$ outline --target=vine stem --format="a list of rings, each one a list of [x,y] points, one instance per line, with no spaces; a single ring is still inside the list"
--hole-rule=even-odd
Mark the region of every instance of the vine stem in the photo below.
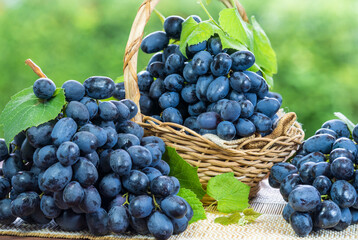
[[[208,16],[210,20],[211,21],[220,29],[223,31],[223,30],[220,25],[216,22],[207,9],[203,3],[202,0],[200,0],[199,3],[200,5]]]
[[[25,64],[27,64],[40,78],[47,78],[47,77],[43,72],[39,66],[34,63],[31,59],[27,59],[25,62]]]

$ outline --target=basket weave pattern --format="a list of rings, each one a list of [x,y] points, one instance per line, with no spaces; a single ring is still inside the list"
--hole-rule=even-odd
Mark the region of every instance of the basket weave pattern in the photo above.
[[[201,182],[205,188],[210,178],[223,173],[233,172],[238,179],[251,187],[250,197],[254,197],[259,189],[259,183],[269,172],[274,163],[285,161],[293,155],[304,138],[304,133],[300,125],[296,121],[296,113],[289,113],[282,116],[276,128],[270,135],[263,137],[256,135],[239,140],[226,142],[228,147],[223,147],[185,127],[174,123],[165,122],[161,122],[153,118],[143,115],[139,112],[135,118],[136,122],[145,128],[146,135],[154,135],[162,138],[167,145],[176,149],[180,156],[193,166],[198,167],[198,173]],[[124,60],[124,78],[126,93],[126,98],[132,99],[139,107],[139,101],[140,95],[138,87],[136,73],[138,52],[143,35],[144,28],[149,19],[151,13],[159,0],[145,0],[139,9],[133,24],[127,45]],[[238,2],[235,2],[243,19],[247,19],[246,13]],[[214,201],[210,197],[206,196],[202,200],[204,204],[209,204]],[[225,0],[221,0],[226,6],[231,7],[230,1]]]

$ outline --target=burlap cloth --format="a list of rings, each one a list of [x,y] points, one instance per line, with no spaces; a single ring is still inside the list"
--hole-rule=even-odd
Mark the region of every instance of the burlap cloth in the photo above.
[[[334,239],[358,239],[358,224],[351,226],[346,230],[341,232],[328,230],[323,230],[318,232],[312,233],[306,238],[298,238],[290,226],[283,219],[281,215],[282,210],[285,204],[278,190],[270,188],[266,180],[261,183],[261,189],[255,199],[251,201],[251,206],[257,211],[264,214],[258,218],[256,222],[245,226],[240,226],[234,225],[224,226],[214,223],[214,220],[219,214],[207,212],[207,219],[190,225],[187,231],[177,236],[173,236],[170,240],[185,240],[189,239],[212,240],[224,240],[243,239],[247,240],[251,239],[255,240],[306,239],[304,240],[317,239],[327,240]],[[154,239],[145,236],[123,235],[111,235],[103,237],[93,237],[87,232],[66,232],[62,231],[52,222],[44,226],[37,226],[24,224],[20,219],[13,224],[9,226],[0,225],[0,235],[26,236],[56,238],[79,239],[91,239],[95,240],[104,239]]]

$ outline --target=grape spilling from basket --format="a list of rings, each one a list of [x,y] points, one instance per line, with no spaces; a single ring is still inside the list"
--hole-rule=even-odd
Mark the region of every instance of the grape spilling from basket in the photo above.
[[[131,120],[138,112],[137,106],[131,100],[111,101],[99,101],[112,97],[116,84],[108,77],[90,77],[82,84],[73,80],[65,82],[63,86],[67,103],[63,111],[56,119],[19,133],[11,143],[9,151],[4,139],[0,139],[0,159],[3,163],[0,185],[0,224],[9,224],[14,222],[17,217],[30,224],[47,224],[53,219],[63,230],[76,231],[87,229],[94,235],[104,235],[110,232],[123,233],[130,231],[140,234],[150,234],[159,239],[167,239],[173,234],[178,234],[185,231],[193,214],[193,210],[186,200],[176,195],[179,191],[180,185],[177,178],[168,175],[171,167],[161,158],[166,148],[162,139],[153,136],[143,137],[143,128]],[[34,83],[33,90],[39,101],[46,101],[52,98],[56,90],[55,84],[49,78],[40,78]]]
[[[302,144],[300,149],[290,163],[280,163],[276,164],[272,167],[269,179],[270,187],[279,188],[282,196],[287,203],[283,211],[283,217],[292,227],[298,236],[306,236],[312,231],[317,231],[321,229],[333,229],[338,231],[342,231],[352,224],[358,223],[358,200],[357,196],[358,184],[358,172],[355,170],[358,162],[358,126],[350,125],[352,132],[352,139],[350,130],[345,122],[341,120],[329,120],[322,125],[315,135],[309,138]]]
[[[255,57],[253,53],[245,50],[241,51],[223,48],[220,38],[214,35],[207,41],[203,41],[197,44],[187,46],[185,56],[181,53],[179,45],[169,42],[180,40],[184,19],[178,16],[170,16],[164,20],[164,31],[153,32],[145,37],[141,44],[142,51],[148,54],[154,54],[151,58],[146,69],[137,74],[138,84],[141,95],[140,100],[140,106],[142,113],[164,122],[171,122],[186,126],[192,130],[203,135],[209,133],[217,135],[222,139],[229,140],[245,137],[258,133],[264,136],[271,133],[279,118],[277,113],[282,103],[282,98],[279,93],[269,92],[269,87],[261,72],[253,72],[249,70],[255,64]],[[119,99],[124,99],[124,83],[118,83],[114,96]],[[194,20],[199,23],[201,19],[196,16],[191,16],[186,21]]]

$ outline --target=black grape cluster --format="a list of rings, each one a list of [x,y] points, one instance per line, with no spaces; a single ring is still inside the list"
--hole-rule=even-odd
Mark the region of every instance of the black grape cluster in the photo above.
[[[312,231],[316,231],[322,229],[333,229],[339,231],[346,229],[349,225],[358,223],[358,200],[357,196],[358,184],[358,171],[356,170],[358,165],[358,124],[354,129],[352,135],[353,139],[350,139],[351,134],[346,124],[340,120],[329,120],[323,124],[316,134],[306,140],[290,163],[278,163],[273,166],[269,178],[269,183],[271,187],[278,188],[285,201],[288,202],[282,213],[285,220],[290,224],[298,236],[306,236]]]
[[[124,233],[130,231],[141,234],[151,234],[158,239],[167,239],[173,234],[178,234],[185,231],[193,215],[193,210],[186,200],[176,195],[181,187],[177,178],[168,176],[171,167],[161,158],[165,150],[165,143],[160,138],[152,136],[143,137],[144,133],[143,128],[131,120],[137,113],[138,109],[134,102],[125,99],[120,101],[99,101],[112,97],[116,85],[109,77],[90,77],[82,84],[73,80],[65,82],[63,86],[67,103],[64,112],[57,119],[28,129],[18,134],[8,149],[4,140],[0,139],[0,159],[3,163],[0,181],[0,224],[10,224],[18,217],[31,224],[47,224],[53,219],[63,230],[76,231],[88,228],[90,232],[96,235],[104,235],[110,233]],[[43,100],[50,99],[57,87],[50,79],[42,78],[34,83],[34,93]]]
[[[143,113],[165,122],[171,122],[183,125],[201,134],[212,133],[225,140],[249,136],[257,132],[264,136],[272,131],[278,118],[277,113],[282,103],[282,98],[278,93],[269,92],[268,85],[260,72],[247,71],[255,62],[255,56],[249,51],[235,51],[231,49],[222,49],[222,45],[219,37],[215,36],[206,41],[187,47],[186,52],[187,58],[182,55],[177,44],[169,44],[170,40],[180,40],[183,18],[176,16],[172,16],[165,19],[163,31],[154,32],[145,37],[141,45],[142,51],[149,54],[155,53],[150,60],[146,70],[139,72],[137,76],[139,89],[141,93],[140,106]],[[119,99],[124,99],[124,83],[117,85],[115,97]],[[193,16],[197,23],[201,21],[199,17]]]

